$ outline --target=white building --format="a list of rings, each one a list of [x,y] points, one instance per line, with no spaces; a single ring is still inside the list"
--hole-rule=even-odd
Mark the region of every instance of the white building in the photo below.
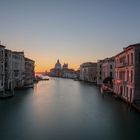
[[[77,72],[73,69],[62,69],[62,77],[65,78],[76,79],[78,76]]]
[[[128,102],[132,103],[138,100],[140,101],[140,44],[133,44],[135,45],[131,45],[123,49],[123,51],[115,56],[115,70],[114,87],[114,93],[121,97]]]
[[[34,77],[34,61],[30,59],[24,57],[24,52],[18,52],[9,50],[4,47],[6,46],[0,45],[0,92],[5,93],[6,93],[5,90],[13,90],[15,88],[20,88],[24,87],[25,84],[29,83],[33,83]]]
[[[13,66],[12,65],[13,59],[12,55],[13,57],[12,51],[10,50],[5,49],[5,89],[8,90],[12,90],[14,87],[13,83],[14,85],[13,74],[14,74],[13,71]]]
[[[36,63],[32,60],[28,58],[25,58],[25,75],[24,84],[25,86],[28,85],[26,86],[31,85],[34,83],[34,75],[35,77],[34,69],[34,63]]]
[[[13,79],[14,83],[13,84],[15,85],[12,85],[16,88],[20,88],[24,86],[25,72],[25,65],[24,52],[15,52],[15,50],[12,54],[12,63],[13,75]]]
[[[96,82],[97,74],[97,63],[89,62],[87,62],[80,65],[80,80],[85,81],[92,82]]]
[[[4,89],[5,79],[5,46],[1,45],[0,46],[0,92],[3,91],[4,91],[5,87]]]
[[[59,60],[60,59],[58,59],[55,65],[55,69],[61,70],[61,64]]]

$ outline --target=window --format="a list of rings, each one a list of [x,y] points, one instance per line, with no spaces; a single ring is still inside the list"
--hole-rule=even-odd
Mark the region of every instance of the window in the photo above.
[[[133,66],[133,53],[131,53],[131,63]]]
[[[112,72],[110,72],[110,77],[112,77]]]
[[[138,60],[140,64],[140,51],[138,54]]]
[[[117,61],[118,63],[117,58],[115,61],[115,65],[117,65]]]
[[[124,96],[126,96],[127,89],[128,88],[124,87]]]
[[[119,79],[121,80],[125,80],[125,71],[120,71],[119,74]]]
[[[110,65],[110,69],[112,69],[112,65]]]
[[[129,81],[129,71],[127,71],[127,81]]]
[[[132,88],[130,88],[130,103],[132,100]]]
[[[129,66],[129,55],[127,55],[127,60]]]
[[[131,71],[131,77],[130,75],[131,78],[131,82],[133,82],[133,71]]]
[[[117,74],[117,72],[115,72],[115,79],[118,79]]]
[[[1,70],[3,73],[3,65],[1,65]]]
[[[127,98],[128,96],[128,86],[127,88],[125,96],[126,95]]]

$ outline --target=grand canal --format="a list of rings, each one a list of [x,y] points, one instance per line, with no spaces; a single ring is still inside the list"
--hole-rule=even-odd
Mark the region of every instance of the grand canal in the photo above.
[[[15,91],[15,96],[12,98],[4,100],[0,100],[0,140],[129,140],[131,139],[136,140],[140,139],[140,114],[131,108],[121,101],[115,99],[110,95],[105,95],[103,98],[95,85],[72,80],[52,78],[48,81],[42,81],[35,85],[34,89],[30,89],[22,90]]]

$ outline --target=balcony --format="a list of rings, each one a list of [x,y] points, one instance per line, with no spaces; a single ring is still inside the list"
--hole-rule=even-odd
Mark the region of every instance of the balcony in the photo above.
[[[117,62],[116,67],[120,68],[118,67],[126,67],[128,65],[127,62],[123,62],[122,63],[118,63]]]

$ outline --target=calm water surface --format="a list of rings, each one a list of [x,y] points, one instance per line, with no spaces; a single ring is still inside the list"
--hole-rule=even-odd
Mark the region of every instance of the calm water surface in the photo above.
[[[111,97],[111,95],[107,95],[103,98],[100,94],[97,88],[93,85],[71,80],[53,78],[48,81],[39,82],[33,89],[28,89],[20,91],[15,91],[15,97],[5,100],[0,100],[0,140],[131,140],[140,139],[140,114],[133,109],[130,109],[126,104]]]

